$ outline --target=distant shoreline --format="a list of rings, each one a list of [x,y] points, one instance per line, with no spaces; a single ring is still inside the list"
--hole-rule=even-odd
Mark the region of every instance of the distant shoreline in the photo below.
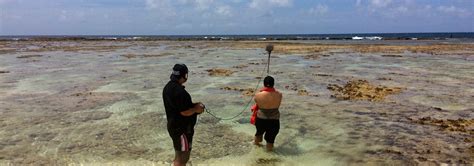
[[[335,34],[279,34],[257,35],[29,35],[7,36],[0,36],[0,41],[67,41],[71,40],[82,41],[111,40],[128,41],[149,41],[160,40],[183,41],[263,41],[292,40],[438,40],[461,39],[474,39],[474,32],[440,32],[438,33],[369,33]]]

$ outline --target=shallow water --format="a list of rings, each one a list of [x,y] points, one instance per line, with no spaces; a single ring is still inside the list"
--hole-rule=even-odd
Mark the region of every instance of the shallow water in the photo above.
[[[325,55],[316,59],[305,59],[303,54],[274,52],[272,56],[270,74],[276,78],[276,88],[284,94],[281,110],[281,129],[275,144],[275,153],[267,153],[251,144],[255,128],[247,122],[251,112],[245,106],[250,97],[244,96],[238,91],[228,91],[219,89],[228,86],[243,88],[254,88],[265,69],[266,55],[263,49],[247,48],[234,48],[230,46],[213,46],[213,42],[170,42],[166,41],[130,42],[93,41],[87,42],[14,42],[2,43],[1,47],[16,50],[0,54],[0,71],[10,71],[0,74],[0,164],[105,164],[169,164],[174,154],[171,141],[166,130],[166,120],[161,97],[162,89],[169,79],[170,70],[175,63],[185,63],[190,69],[189,79],[185,86],[195,102],[201,101],[219,117],[231,117],[245,111],[242,115],[232,120],[220,121],[207,114],[201,114],[196,130],[191,159],[192,164],[277,165],[370,165],[432,163],[473,163],[473,144],[464,139],[472,137],[472,133],[455,132],[442,130],[435,126],[417,124],[408,119],[415,117],[432,117],[444,119],[474,119],[474,55],[434,55],[406,52],[399,57],[383,57],[381,53],[362,53],[351,51],[328,50]],[[404,88],[400,94],[392,95],[381,102],[336,100],[327,88],[328,84],[342,84],[355,79],[363,79],[378,85]],[[220,68],[236,71],[230,77],[209,77],[207,69]],[[306,90],[310,95],[298,95],[297,90]],[[23,55],[43,55],[30,58],[16,58]],[[248,66],[241,68],[233,68],[239,65]],[[420,45],[432,43],[420,41]],[[392,44],[388,41],[382,44]]]

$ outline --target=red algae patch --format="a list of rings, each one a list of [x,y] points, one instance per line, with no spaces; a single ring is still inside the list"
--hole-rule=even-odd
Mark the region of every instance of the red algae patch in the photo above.
[[[147,58],[157,57],[161,57],[165,56],[174,55],[171,53],[163,53],[159,54],[146,54],[142,55],[142,57]]]
[[[128,58],[126,59],[139,58],[146,58],[161,57],[165,56],[172,55],[171,53],[163,53],[161,54],[144,54],[140,55],[134,54],[126,54],[120,55],[123,57]]]
[[[311,55],[306,55],[303,57],[304,59],[313,60],[319,59],[322,55],[314,54],[309,54]]]
[[[290,90],[296,92],[296,95],[301,96],[311,96],[316,97],[320,95],[314,94],[313,94],[308,91],[302,87],[297,85],[297,83],[293,83],[289,85],[285,85],[284,88],[288,90]]]
[[[307,90],[301,89],[299,90],[298,91],[298,95],[301,96],[305,96],[309,95],[309,92],[305,91]]]
[[[384,55],[380,55],[383,57],[393,57],[395,58],[400,57],[404,57],[402,55],[390,54],[386,54]]]
[[[241,69],[244,68],[248,67],[248,65],[242,64],[241,65],[233,66],[233,68]]]
[[[133,54],[123,54],[125,55],[120,55],[127,58],[129,59],[138,57],[136,56],[138,55]]]
[[[379,101],[383,101],[386,96],[399,93],[402,89],[398,87],[393,87],[391,88],[383,86],[376,86],[371,84],[366,80],[354,80],[348,82],[345,86],[341,86],[334,84],[329,84],[327,88],[335,93],[332,97],[345,100],[358,100]]]
[[[227,69],[212,68],[214,69],[210,69],[206,70],[209,74],[211,76],[229,76],[235,72]]]
[[[255,90],[251,88],[249,88],[243,89],[245,88],[229,87],[227,86],[219,89],[224,90],[240,91],[241,92],[243,96],[253,96],[255,92]]]
[[[44,55],[24,55],[16,57],[22,59],[31,58],[37,57],[41,57]]]
[[[429,117],[422,117],[424,118],[416,119],[409,119],[416,123],[423,124],[438,126],[444,130],[451,131],[456,131],[460,132],[469,133],[474,136],[474,119],[464,119],[460,118],[456,119],[445,119],[447,120],[433,118]]]

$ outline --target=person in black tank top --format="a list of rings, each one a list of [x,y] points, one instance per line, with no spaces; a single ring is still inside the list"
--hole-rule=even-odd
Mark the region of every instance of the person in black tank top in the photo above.
[[[188,70],[187,66],[183,64],[176,64],[173,68],[173,72],[170,77],[170,81],[164,87],[162,95],[167,119],[167,130],[173,142],[173,146],[175,150],[175,156],[173,165],[185,165],[189,160],[194,132],[194,128],[197,119],[197,115],[202,113],[204,110],[204,105],[201,103],[193,103],[190,94],[185,89],[183,85],[187,80]]]

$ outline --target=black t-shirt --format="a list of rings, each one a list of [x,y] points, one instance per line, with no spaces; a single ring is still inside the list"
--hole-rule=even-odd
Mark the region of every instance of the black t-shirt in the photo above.
[[[174,81],[169,81],[164,88],[162,95],[167,117],[168,124],[168,128],[183,129],[189,126],[189,125],[194,126],[196,122],[197,115],[195,114],[191,116],[186,117],[181,115],[180,113],[189,109],[193,107],[192,99],[189,93],[185,89],[185,87]]]

